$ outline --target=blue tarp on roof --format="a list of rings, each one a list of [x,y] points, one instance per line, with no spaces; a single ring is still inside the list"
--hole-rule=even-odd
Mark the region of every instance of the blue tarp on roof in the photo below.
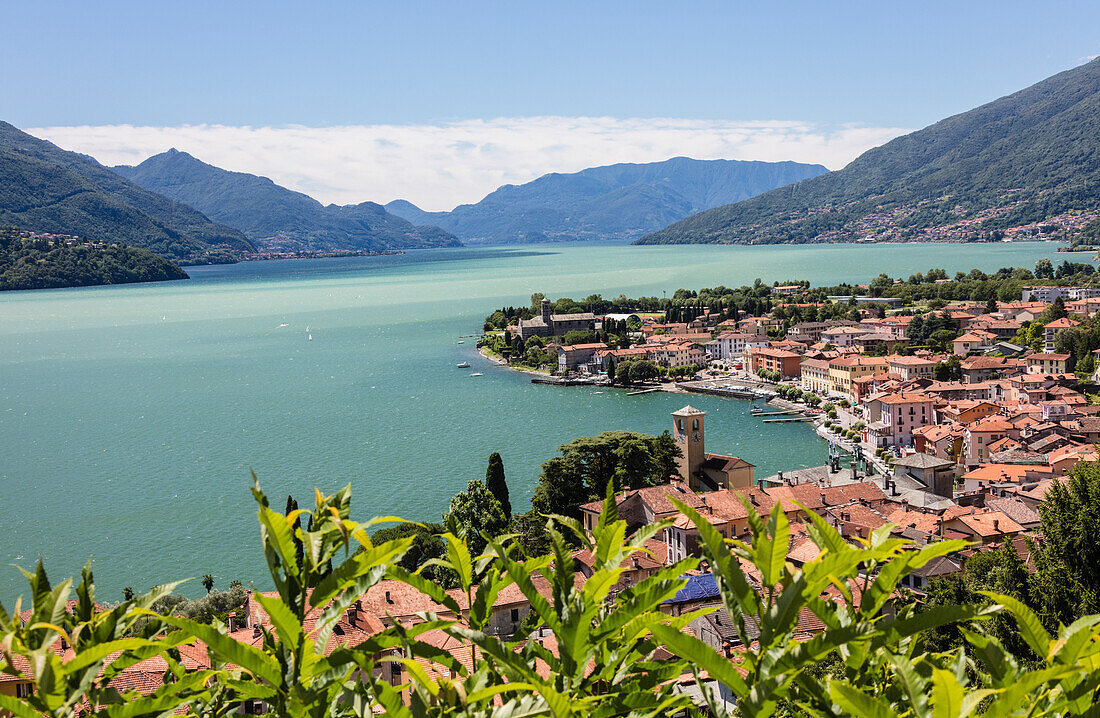
[[[665,603],[681,603],[716,598],[719,594],[713,573],[687,576],[687,584],[679,590],[673,598],[663,602]]]

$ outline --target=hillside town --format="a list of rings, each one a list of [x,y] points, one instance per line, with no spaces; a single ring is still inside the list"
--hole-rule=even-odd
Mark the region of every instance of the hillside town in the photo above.
[[[905,537],[922,543],[948,537],[969,539],[977,551],[1009,538],[1026,555],[1023,538],[1039,524],[1037,507],[1046,493],[1080,461],[1098,461],[1100,406],[1092,394],[1100,348],[1082,356],[1056,351],[1062,333],[1083,327],[1100,312],[1100,287],[1026,286],[1015,301],[955,302],[922,316],[908,307],[850,302],[854,319],[791,322],[778,318],[782,311],[730,318],[705,307],[690,321],[670,322],[654,312],[549,315],[549,300],[542,300],[543,326],[566,321],[572,330],[588,328],[595,335],[604,324],[628,323],[637,342],[620,349],[598,341],[544,347],[558,356],[557,373],[567,379],[606,382],[618,363],[652,362],[660,379],[678,376],[695,380],[655,384],[665,389],[735,396],[746,389],[774,398],[775,414],[805,414],[815,432],[834,446],[829,465],[754,478],[751,458],[689,453],[690,437],[702,436],[699,430],[675,427],[689,465],[670,486],[645,488],[624,499],[619,511],[650,520],[676,516],[665,496],[668,492],[707,510],[724,535],[732,537],[745,533],[745,506],[728,492],[739,493],[764,512],[778,501],[795,521],[804,507],[817,512],[848,535],[865,537],[887,523]],[[659,551],[672,562],[698,547],[690,523],[680,516]],[[794,305],[804,310],[824,306],[800,301],[805,286],[775,285],[776,309]],[[950,329],[937,331],[939,345],[909,332],[916,325],[933,323]],[[962,571],[965,554],[938,563],[935,572]],[[686,407],[693,424],[699,426],[703,414]],[[531,324],[519,322],[519,337]]]

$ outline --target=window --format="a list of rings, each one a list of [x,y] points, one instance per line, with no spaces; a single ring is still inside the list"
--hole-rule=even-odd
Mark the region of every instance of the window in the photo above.
[[[510,612],[510,618],[512,623],[517,623],[519,620],[519,609],[513,608]]]
[[[699,423],[698,419],[694,419],[696,420],[693,420],[693,430],[698,430],[699,428]]]
[[[28,683],[21,683],[16,685],[15,690],[15,697],[20,699],[30,697],[34,691],[34,683],[26,682]]]

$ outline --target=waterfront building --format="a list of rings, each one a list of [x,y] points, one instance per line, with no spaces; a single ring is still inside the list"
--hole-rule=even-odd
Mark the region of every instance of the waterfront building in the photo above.
[[[722,332],[705,345],[708,355],[712,358],[724,361],[742,357],[749,347],[765,347],[770,344],[766,336],[741,332]]]
[[[832,391],[829,369],[829,361],[824,359],[802,359],[800,370],[802,389],[824,396]]]
[[[745,356],[748,370],[755,373],[765,370],[776,372],[784,379],[796,379],[800,377],[801,370],[800,366],[802,358],[798,353],[771,347],[749,347]]]
[[[830,360],[829,369],[833,391],[851,397],[854,380],[867,376],[887,373],[888,365],[885,357],[875,357],[853,354]]]
[[[596,352],[608,349],[607,345],[601,342],[563,346],[558,348],[558,368],[562,373],[577,370],[588,371],[594,369],[599,372],[599,364],[596,358]]]
[[[934,423],[934,411],[935,401],[932,396],[921,393],[887,393],[870,397],[863,403],[867,426],[865,433],[870,443],[877,448],[912,445],[914,430]]]

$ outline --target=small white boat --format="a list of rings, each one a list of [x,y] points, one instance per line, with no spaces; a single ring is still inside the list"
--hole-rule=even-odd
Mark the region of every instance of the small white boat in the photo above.
[[[479,372],[475,372],[470,374],[471,377],[479,377],[483,375],[483,374]]]
[[[463,361],[463,362],[456,364],[457,368],[468,368],[472,365],[467,361]]]
[[[312,336],[310,333],[308,336],[308,341],[312,341]]]
[[[464,340],[458,340],[457,344],[464,344]]]

